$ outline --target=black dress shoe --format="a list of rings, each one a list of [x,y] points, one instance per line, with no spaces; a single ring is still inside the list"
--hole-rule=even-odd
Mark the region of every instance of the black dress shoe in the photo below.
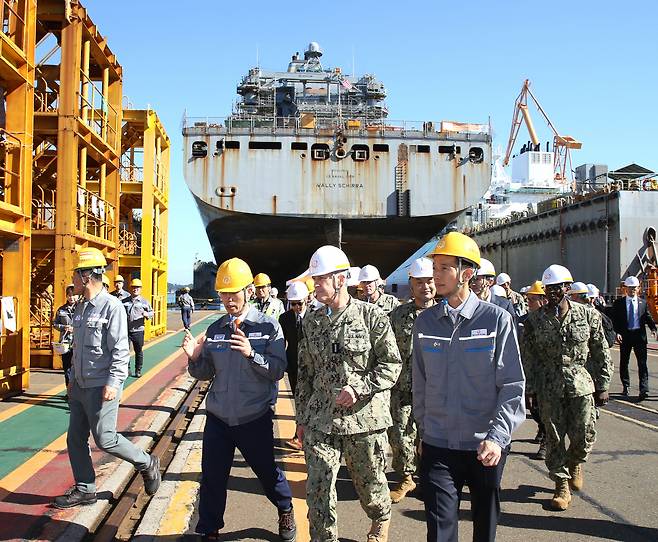
[[[627,386],[624,386],[621,395],[624,397],[628,397],[629,395],[629,390]]]
[[[640,392],[638,400],[641,401],[642,401],[648,398],[649,394],[647,391],[644,391]]]
[[[145,491],[147,495],[154,495],[157,491],[161,483],[160,462],[159,458],[155,456],[150,456],[150,463],[149,467],[141,472],[144,482]]]
[[[65,509],[83,505],[89,505],[97,502],[97,498],[96,493],[86,493],[81,491],[74,487],[66,493],[64,495],[56,497],[53,504],[56,508]]]
[[[142,372],[141,369],[136,369],[135,373],[135,377],[138,378],[140,378],[142,376]]]

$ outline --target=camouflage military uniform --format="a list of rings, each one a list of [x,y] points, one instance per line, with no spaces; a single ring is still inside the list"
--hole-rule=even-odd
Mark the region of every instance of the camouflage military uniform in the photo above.
[[[387,294],[382,293],[377,300],[373,304],[378,307],[382,309],[387,315],[391,313],[391,311],[400,305],[400,302],[393,295]]]
[[[363,508],[371,520],[383,521],[390,519],[391,503],[385,474],[386,462],[386,430],[391,424],[389,390],[397,380],[401,369],[400,358],[394,335],[387,317],[380,309],[360,301],[352,299],[343,311],[329,315],[327,306],[308,313],[303,320],[303,337],[299,342],[298,381],[295,399],[297,424],[304,426],[304,449],[308,473],[306,485],[311,540],[315,542],[337,542],[336,488],[335,483],[343,455]],[[357,394],[357,402],[350,408],[336,406],[335,401],[341,389],[349,384]]]
[[[593,392],[608,390],[611,374],[610,356],[600,319],[584,306],[569,301],[569,310],[562,321],[547,305],[529,314],[525,322],[521,346],[526,372],[526,393],[537,395],[542,418],[546,428],[547,445],[546,462],[551,478],[555,480],[559,478],[570,479],[569,468],[586,461],[595,441]],[[589,357],[591,361],[593,378],[586,368]],[[569,436],[570,448],[565,450],[565,435]]]
[[[508,294],[508,297],[514,307],[517,316],[522,316],[528,313],[528,308],[527,303],[525,299],[521,294],[514,291],[510,290]]]
[[[416,470],[416,447],[417,429],[412,413],[412,341],[413,337],[412,332],[416,318],[424,309],[417,308],[415,302],[413,301],[400,305],[390,313],[390,319],[402,360],[402,369],[398,381],[391,390],[391,413],[393,424],[388,430],[388,435],[393,457],[393,468],[397,474],[404,476],[413,474]]]

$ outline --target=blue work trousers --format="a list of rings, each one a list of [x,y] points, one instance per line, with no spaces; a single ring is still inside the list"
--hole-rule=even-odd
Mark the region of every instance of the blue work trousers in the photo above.
[[[292,506],[292,494],[288,483],[282,471],[275,463],[274,454],[273,413],[269,411],[265,415],[251,422],[235,426],[230,426],[208,412],[203,437],[202,462],[202,472],[199,507],[199,519],[195,532],[202,534],[214,533],[224,527],[224,515],[226,504],[227,486],[236,448],[241,452],[248,465],[252,468],[263,488],[265,495],[277,508],[279,512],[288,511]]]
[[[500,461],[496,467],[486,467],[478,460],[476,451],[455,450],[435,447],[423,442],[421,460],[421,486],[425,506],[427,527],[427,542],[458,542],[459,507],[464,484],[469,487],[473,526],[473,542],[491,542],[495,540],[498,520],[500,513],[500,484],[504,467],[509,449],[503,450]]]
[[[191,308],[181,308],[181,316],[183,324],[185,329],[189,329],[191,324],[191,320],[192,310]]]

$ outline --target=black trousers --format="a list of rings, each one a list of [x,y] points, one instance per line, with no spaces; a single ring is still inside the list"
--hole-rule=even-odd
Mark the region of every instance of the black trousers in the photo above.
[[[129,340],[133,347],[135,355],[135,371],[141,371],[143,364],[143,357],[144,335],[145,333],[143,329],[142,331],[135,331],[129,332]]]
[[[643,339],[639,330],[634,330],[624,334],[620,348],[620,375],[622,383],[626,388],[630,386],[629,364],[631,351],[634,351],[638,367],[640,392],[649,392],[648,379],[647,356],[647,343]]]
[[[500,484],[508,450],[503,450],[499,464],[494,467],[485,467],[477,458],[477,452],[456,450],[435,447],[423,442],[421,461],[421,485],[425,507],[427,527],[427,542],[458,542],[459,507],[464,485],[469,486],[473,525],[473,542],[494,542],[500,510]]]
[[[191,325],[191,321],[192,309],[190,308],[181,308],[181,316],[183,324],[185,329],[189,329]]]
[[[199,507],[199,518],[196,529],[196,533],[209,534],[223,528],[227,494],[227,487],[236,447],[240,450],[245,460],[255,473],[268,500],[277,507],[279,512],[285,512],[292,507],[292,494],[288,483],[282,470],[276,465],[274,456],[273,413],[269,412],[252,422],[231,427],[210,413],[206,413],[206,423],[203,435],[202,466]],[[259,510],[252,510],[251,513],[259,514]]]
[[[72,359],[73,353],[72,349],[66,353],[61,355],[66,386],[68,387],[69,382],[70,378],[70,374],[72,363]]]

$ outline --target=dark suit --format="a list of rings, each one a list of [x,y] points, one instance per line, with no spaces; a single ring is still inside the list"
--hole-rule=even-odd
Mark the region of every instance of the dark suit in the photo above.
[[[519,318],[513,304],[509,299],[502,297],[497,296],[491,292],[491,298],[489,302],[500,307],[510,313],[512,317],[514,322],[517,323]]]
[[[298,359],[298,344],[301,332],[301,328],[297,323],[297,314],[291,309],[282,314],[279,318],[279,324],[281,325],[286,343],[286,352],[288,364],[286,369],[288,374],[291,387],[293,394],[295,393],[297,381]]]
[[[646,300],[638,298],[637,308],[639,319],[639,329],[629,330],[627,298],[623,297],[614,301],[610,315],[615,331],[623,338],[620,347],[620,375],[622,383],[625,388],[630,387],[630,379],[628,370],[631,350],[635,351],[638,367],[640,386],[640,393],[648,393],[647,342],[646,325],[653,331],[656,331],[656,325],[647,307]]]

